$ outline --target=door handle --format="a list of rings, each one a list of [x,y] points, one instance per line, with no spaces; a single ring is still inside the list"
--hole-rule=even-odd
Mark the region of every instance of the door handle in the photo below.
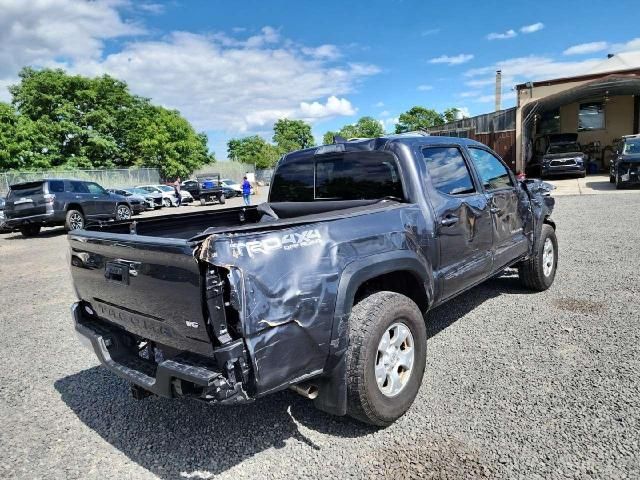
[[[498,214],[502,212],[502,209],[497,207],[492,207],[490,210],[491,213],[494,214]]]
[[[454,215],[449,215],[444,218],[440,222],[442,226],[451,226],[457,223],[459,219],[460,218]]]

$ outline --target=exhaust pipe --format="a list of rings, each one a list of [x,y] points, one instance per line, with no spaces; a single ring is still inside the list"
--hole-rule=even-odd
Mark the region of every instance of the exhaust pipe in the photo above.
[[[318,397],[318,387],[314,385],[305,383],[301,383],[299,384],[293,385],[289,387],[292,391],[294,391],[302,396],[312,400]]]

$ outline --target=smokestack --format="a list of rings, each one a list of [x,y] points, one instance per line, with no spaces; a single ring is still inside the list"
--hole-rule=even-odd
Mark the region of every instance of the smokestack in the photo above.
[[[501,110],[501,70],[497,70],[496,72],[495,83],[495,110],[497,111]]]

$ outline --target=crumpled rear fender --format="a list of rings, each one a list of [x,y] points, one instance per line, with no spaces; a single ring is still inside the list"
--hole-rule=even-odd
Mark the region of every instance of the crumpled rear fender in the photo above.
[[[415,223],[424,220],[416,205],[401,205],[330,221],[272,228],[266,231],[212,235],[205,239],[198,253],[199,259],[227,270],[227,277],[231,290],[231,304],[239,310],[242,332],[250,357],[255,383],[255,392],[259,396],[311,378],[329,375],[337,365],[348,344],[347,320],[358,283],[374,276],[403,268],[411,270],[432,294],[428,262],[418,254],[427,242],[427,227]]]

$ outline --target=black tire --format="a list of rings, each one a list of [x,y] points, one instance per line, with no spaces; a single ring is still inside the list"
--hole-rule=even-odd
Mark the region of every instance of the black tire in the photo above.
[[[611,183],[615,183],[615,177],[612,175],[610,175],[609,178],[609,182]]]
[[[20,229],[22,236],[26,237],[30,237],[37,236],[41,229],[41,225],[30,224],[22,227]]]
[[[425,321],[417,305],[406,296],[391,291],[381,291],[364,298],[353,307],[349,321],[350,342],[347,353],[347,413],[352,417],[365,423],[378,426],[388,426],[405,413],[413,402],[421,385],[426,362],[427,339]],[[414,352],[412,367],[407,378],[398,393],[393,396],[388,396],[383,393],[377,382],[375,373],[376,363],[380,361],[378,347],[384,333],[396,323],[401,323],[408,328],[412,335]]]
[[[132,217],[132,212],[131,208],[127,205],[123,204],[119,204],[116,208],[116,220],[119,221],[124,220],[128,220]]]
[[[544,224],[542,227],[541,235],[536,245],[536,250],[530,258],[520,263],[518,267],[520,281],[525,287],[535,291],[543,291],[549,288],[553,283],[557,269],[558,257],[558,249],[557,238],[554,230],[549,224]],[[549,239],[553,248],[553,263],[548,274],[545,274],[545,247],[547,243],[547,239]]]
[[[66,215],[64,227],[66,231],[78,230],[84,228],[85,224],[85,219],[83,214],[80,210],[73,209],[68,210]]]
[[[221,204],[225,204],[226,200],[225,195],[223,194],[221,194],[218,198],[219,203]]]

